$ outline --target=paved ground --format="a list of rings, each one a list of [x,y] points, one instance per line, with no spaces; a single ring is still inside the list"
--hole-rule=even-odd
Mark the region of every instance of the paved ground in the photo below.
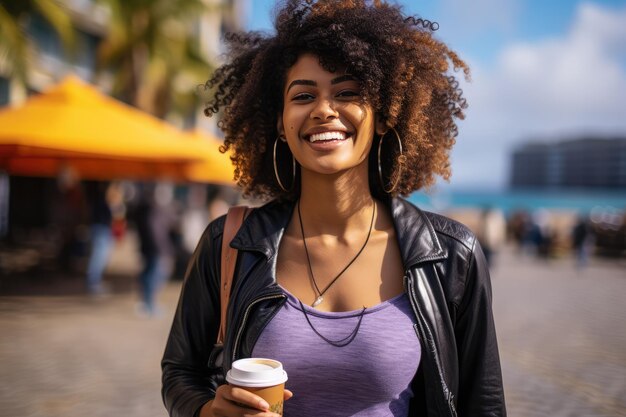
[[[494,268],[493,279],[495,310],[509,413],[513,417],[559,416],[564,417],[626,416],[626,308],[623,301],[626,290],[626,263],[594,261],[590,268],[580,271],[575,270],[572,260],[560,260],[538,263],[509,252]]]
[[[111,277],[116,293],[109,298],[94,300],[69,287],[52,292],[45,290],[59,281],[49,279],[29,293],[0,297],[0,417],[109,417],[113,416],[166,417],[160,398],[160,358],[179,290],[178,283],[169,284],[162,293],[162,304],[165,308],[164,318],[144,320],[135,314],[134,286],[131,280]],[[543,263],[508,252],[498,258],[493,271],[495,309],[503,366],[509,417],[572,416],[626,416],[626,310],[623,299],[626,292],[626,264],[596,260],[586,271],[576,271],[569,259]]]

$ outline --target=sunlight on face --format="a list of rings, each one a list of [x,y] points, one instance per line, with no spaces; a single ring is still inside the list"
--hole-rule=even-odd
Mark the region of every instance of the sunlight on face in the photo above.
[[[367,170],[367,157],[371,147],[375,130],[375,120],[373,108],[362,100],[358,80],[342,71],[332,73],[325,70],[320,64],[317,56],[310,54],[303,54],[287,72],[283,95],[284,109],[278,123],[279,132],[284,135],[294,156],[302,167],[304,176],[306,171],[322,174],[333,174],[363,165]]]

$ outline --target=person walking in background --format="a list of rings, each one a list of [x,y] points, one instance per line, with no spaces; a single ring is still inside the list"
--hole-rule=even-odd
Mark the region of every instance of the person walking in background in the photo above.
[[[592,249],[594,240],[588,216],[585,216],[581,214],[578,219],[572,230],[572,248],[575,254],[576,260],[576,265],[578,269],[582,269],[586,267],[588,263],[590,253]]]
[[[490,207],[484,207],[480,215],[478,229],[476,232],[477,237],[482,247],[487,263],[491,266],[493,263],[494,257],[505,242],[506,236],[506,221],[501,210]]]
[[[185,203],[181,208],[178,225],[178,241],[176,247],[174,274],[175,279],[182,279],[186,270],[187,265],[195,247],[209,221],[209,216],[207,208],[207,186],[196,184],[188,187]]]
[[[58,193],[52,204],[52,222],[59,230],[58,263],[62,271],[71,273],[76,272],[79,259],[87,255],[89,214],[84,188],[78,173],[70,167],[64,167],[59,173],[57,179]]]
[[[529,238],[535,254],[538,259],[547,260],[553,255],[554,233],[552,221],[550,212],[544,208],[536,209],[532,214],[532,220]]]
[[[87,289],[90,294],[96,296],[106,295],[110,290],[103,282],[103,274],[109,260],[110,254],[115,240],[123,236],[122,228],[125,223],[125,212],[124,193],[121,184],[117,182],[110,183],[106,182],[93,181],[86,184],[87,199],[91,206],[91,247],[86,274]]]
[[[91,247],[86,274],[87,290],[92,295],[105,295],[109,290],[103,285],[102,276],[105,268],[108,261],[113,240],[111,228],[112,215],[110,207],[106,197],[106,191],[109,185],[107,182],[89,182],[85,185],[87,196],[87,200],[91,205],[91,224],[90,228],[91,238]]]
[[[161,315],[161,311],[157,304],[156,300],[159,289],[169,276],[173,263],[174,248],[171,236],[172,230],[175,224],[175,215],[173,209],[173,188],[170,184],[160,183],[155,186],[151,185],[145,187],[135,210],[134,219],[140,243],[140,248],[143,264],[143,268],[139,277],[140,293],[141,300],[138,309],[138,314],[153,317]]]

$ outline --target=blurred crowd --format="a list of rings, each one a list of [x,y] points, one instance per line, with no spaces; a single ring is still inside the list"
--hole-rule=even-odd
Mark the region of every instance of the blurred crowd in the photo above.
[[[521,249],[535,254],[540,257],[556,257],[572,251],[583,265],[590,255],[613,257],[624,257],[626,253],[626,211],[608,207],[597,207],[588,213],[576,213],[558,214],[545,210],[540,210],[530,213],[526,211],[515,211],[510,217],[508,224],[508,233],[513,242]]]
[[[140,272],[136,278],[139,302],[138,314],[155,317],[161,313],[156,301],[159,289],[168,279],[182,279],[189,259],[207,224],[213,219],[225,213],[229,206],[238,202],[241,195],[231,187],[201,184],[176,185],[168,182],[92,181],[81,180],[69,170],[55,179],[10,177],[11,199],[7,202],[10,220],[3,231],[0,246],[0,275],[4,280],[24,272],[43,276],[50,273],[64,274],[70,276],[83,275],[85,292],[97,298],[111,294],[110,286],[104,277],[113,249],[131,234],[136,241],[137,256],[141,261]]]
[[[106,296],[112,291],[104,278],[113,248],[131,234],[136,241],[136,254],[141,263],[135,282],[138,293],[138,313],[148,316],[159,315],[160,311],[155,301],[160,287],[169,279],[182,279],[191,255],[207,224],[213,219],[225,213],[229,206],[240,202],[240,194],[231,187],[201,184],[177,185],[165,182],[83,181],[68,169],[55,179],[0,176],[0,284],[16,274],[28,272],[43,276],[51,272],[84,277],[85,292],[95,297]],[[582,269],[592,256],[626,258],[626,211],[609,207],[598,207],[587,213],[539,209],[534,211],[518,210],[508,213],[496,208],[485,207],[480,209],[458,209],[444,213],[467,225],[476,233],[489,263],[496,261],[498,253],[506,244],[533,258],[543,259],[570,256]]]
[[[610,207],[597,207],[589,212],[578,212],[570,210],[540,209],[532,211],[523,209],[516,210],[506,214],[498,208],[485,207],[480,210],[465,209],[452,211],[448,214],[470,227],[478,238],[487,259],[490,264],[504,245],[511,245],[522,254],[538,259],[570,257],[574,259],[579,267],[584,267],[592,256],[626,259],[626,211]]]

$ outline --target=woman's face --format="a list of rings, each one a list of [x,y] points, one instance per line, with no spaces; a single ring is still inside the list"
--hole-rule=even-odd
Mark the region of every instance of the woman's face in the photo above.
[[[307,170],[322,174],[334,174],[367,163],[368,157],[376,127],[374,112],[371,106],[361,100],[359,82],[344,71],[328,72],[320,64],[317,56],[310,54],[303,54],[287,72],[283,94],[284,104],[283,112],[278,121],[278,132],[285,136],[291,151],[303,170]]]

